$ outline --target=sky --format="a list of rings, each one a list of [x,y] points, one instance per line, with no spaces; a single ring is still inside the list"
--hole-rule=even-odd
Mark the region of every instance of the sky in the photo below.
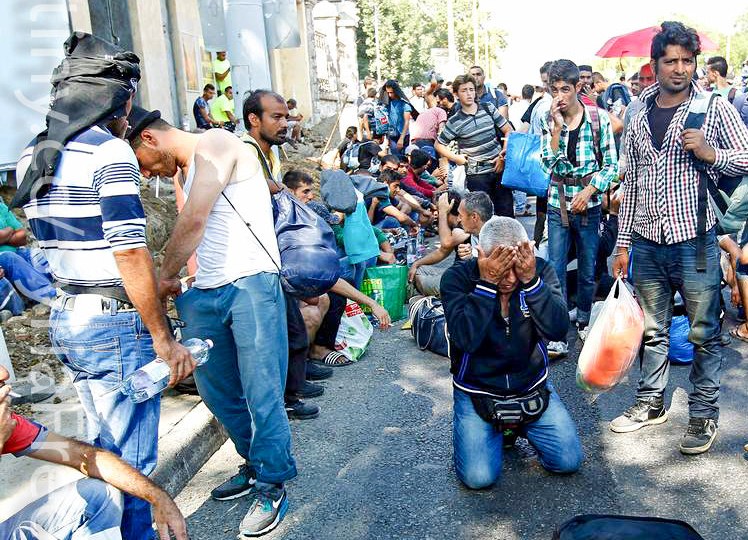
[[[704,26],[696,29],[709,35],[709,28],[730,34],[735,16],[748,11],[748,0],[679,0],[675,2],[656,0],[625,0],[621,2],[582,2],[578,0],[557,1],[537,0],[519,4],[495,0],[480,0],[480,10],[487,10],[497,26],[506,31],[508,46],[501,54],[502,65],[498,74],[491,77],[494,83],[505,81],[511,93],[518,93],[523,84],[539,84],[538,68],[547,60],[567,58],[577,63],[590,64],[596,59],[595,54],[609,38],[656,24],[671,19],[674,13],[682,14],[692,21],[709,20]],[[615,13],[605,14],[601,8],[606,5],[617,6]],[[528,9],[519,9],[519,5],[532,6]]]

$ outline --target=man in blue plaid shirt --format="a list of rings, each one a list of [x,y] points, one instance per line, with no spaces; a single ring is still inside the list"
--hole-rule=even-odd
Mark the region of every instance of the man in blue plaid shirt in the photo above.
[[[578,259],[577,321],[580,337],[584,339],[589,321],[595,286],[594,271],[599,242],[599,228],[601,216],[601,195],[618,176],[617,156],[613,134],[607,114],[597,109],[585,107],[578,96],[581,86],[578,67],[571,61],[562,59],[551,63],[548,75],[552,99],[549,115],[541,119],[542,137],[542,165],[551,175],[548,203],[548,257],[557,274],[563,290],[566,295],[566,273],[570,243],[574,242]],[[549,352],[565,353],[566,349],[563,344],[549,344]]]

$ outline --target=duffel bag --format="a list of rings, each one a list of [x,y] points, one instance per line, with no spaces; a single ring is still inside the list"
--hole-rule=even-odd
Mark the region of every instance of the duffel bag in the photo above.
[[[420,350],[428,350],[445,357],[449,357],[449,346],[444,309],[440,300],[433,296],[427,296],[417,300],[409,307],[409,317],[411,324],[411,332]]]

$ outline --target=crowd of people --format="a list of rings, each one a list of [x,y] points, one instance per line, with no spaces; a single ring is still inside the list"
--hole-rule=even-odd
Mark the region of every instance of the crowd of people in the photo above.
[[[748,233],[722,234],[721,217],[707,202],[708,185],[748,175],[748,128],[739,104],[746,102],[740,84],[729,84],[725,58],[711,57],[701,80],[697,71],[699,35],[679,22],[666,22],[653,40],[651,59],[633,78],[612,83],[590,66],[559,58],[540,67],[541,85],[525,85],[517,96],[489,84],[480,65],[446,83],[437,76],[426,84],[415,82],[407,96],[399,81],[366,79],[357,105],[359,122],[346,130],[333,171],[323,171],[320,190],[307,172],[283,169],[275,147],[300,138],[302,117],[293,101],[268,90],[254,90],[243,100],[241,118],[235,118],[230,65],[222,52],[213,66],[217,85],[207,84],[193,111],[199,129],[189,132],[170,125],[159,113],[132,105],[140,70],[137,56],[87,34],[72,35],[63,67],[96,71],[96,87],[108,105],[90,110],[65,94],[53,101],[48,130],[33,140],[17,163],[18,190],[11,206],[23,208],[39,247],[28,249],[26,231],[5,205],[0,208],[0,265],[4,269],[2,309],[23,309],[19,295],[51,306],[50,341],[71,376],[86,414],[89,444],[62,437],[12,412],[8,374],[0,368],[0,449],[71,466],[92,477],[46,495],[0,525],[1,536],[69,527],[68,537],[145,539],[152,536],[151,510],[161,537],[187,538],[185,521],[169,496],[147,478],[156,466],[159,396],[137,404],[113,389],[125,377],[157,356],[169,365],[171,385],[192,376],[198,394],[227,431],[242,462],[236,474],[211,490],[216,500],[252,499],[239,533],[257,537],[275,528],[288,511],[285,483],[297,475],[288,419],[311,420],[321,413],[309,400],[324,393],[321,381],[353,360],[335,345],[347,301],[367,305],[380,329],[390,328],[393,319],[378,301],[360,292],[369,267],[400,263],[392,243],[400,235],[438,238],[437,248],[411,262],[407,277],[419,294],[441,298],[448,330],[453,388],[454,466],[459,480],[471,490],[492,486],[501,476],[503,450],[516,436],[526,437],[546,470],[567,475],[581,468],[585,456],[576,426],[551,382],[549,360],[567,355],[571,323],[582,343],[587,338],[595,297],[605,297],[616,276],[629,277],[645,315],[640,379],[634,404],[609,424],[613,432],[626,433],[667,421],[668,337],[676,294],[681,298],[691,326],[689,337],[694,346],[688,425],[678,447],[687,456],[709,451],[718,430],[720,377],[725,340],[721,328],[723,280],[730,284],[734,304],[748,304]],[[340,277],[324,295],[300,298],[284,290],[272,198],[285,189],[333,230]],[[145,242],[145,213],[139,198],[140,177],[176,177],[186,197],[157,270]],[[525,194],[502,186],[507,144],[514,130],[540,138],[540,160],[549,180],[547,197],[538,197],[534,209]],[[211,339],[210,361],[199,367],[175,338],[163,305],[171,297],[184,324],[181,337]],[[72,97],[93,91],[85,80],[69,80]],[[533,235],[514,218],[535,214]],[[730,332],[734,339],[748,341],[748,328],[744,323]],[[196,273],[185,277],[184,268],[195,254]],[[54,123],[63,113],[77,119],[72,125]],[[725,251],[726,273],[720,266],[720,247]]]

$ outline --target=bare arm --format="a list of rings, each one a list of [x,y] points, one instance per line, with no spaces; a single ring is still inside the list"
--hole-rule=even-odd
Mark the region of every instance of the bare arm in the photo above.
[[[187,526],[181,512],[168,494],[144,475],[120,458],[108,451],[50,432],[37,450],[28,455],[33,458],[74,468],[89,477],[100,479],[126,493],[147,501],[153,505],[153,516],[161,538],[168,539],[170,530],[178,540],[187,540]]]
[[[435,143],[435,149],[439,155],[459,165],[463,165],[467,164],[467,157],[463,155],[456,154],[450,150],[448,146],[441,144],[438,140]]]
[[[157,355],[169,365],[171,375],[169,383],[172,386],[190,374],[194,369],[195,365],[189,352],[175,340],[168,326],[164,308],[159,298],[153,262],[150,253],[146,247],[124,250],[114,252],[114,257],[129,299],[137,310],[153,339],[153,348]]]
[[[227,70],[222,73],[214,72],[216,77],[217,81],[222,82],[226,77],[229,73],[231,68],[229,67]]]
[[[339,278],[331,290],[331,291],[353,301],[371,308],[373,314],[379,321],[381,329],[385,330],[391,326],[391,320],[389,314],[384,308],[371,298],[367,296],[344,280]]]
[[[26,230],[22,228],[20,229],[14,229],[10,227],[6,227],[5,229],[0,230],[0,245],[7,245],[15,247],[21,247],[26,245],[28,240]]]

